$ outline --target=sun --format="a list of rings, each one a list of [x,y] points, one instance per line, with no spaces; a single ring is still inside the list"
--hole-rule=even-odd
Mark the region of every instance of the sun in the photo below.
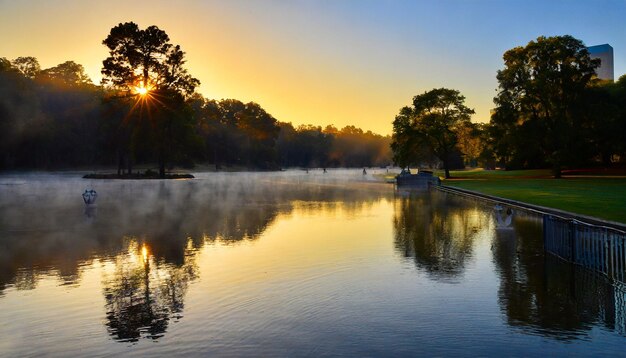
[[[146,95],[148,93],[148,89],[144,87],[135,87],[135,91],[140,95]]]
[[[143,96],[147,95],[151,90],[152,88],[149,83],[147,86],[144,82],[145,81],[141,81],[136,84],[137,85],[132,86],[132,91],[136,94]]]

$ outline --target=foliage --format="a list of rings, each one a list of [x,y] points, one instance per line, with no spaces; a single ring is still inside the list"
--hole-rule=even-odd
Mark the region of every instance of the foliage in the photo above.
[[[552,166],[555,177],[560,177],[562,166],[566,164],[574,164],[584,156],[586,147],[584,129],[586,124],[579,107],[594,76],[600,61],[591,59],[587,50],[582,42],[570,36],[557,36],[553,37],[540,37],[526,46],[513,48],[504,54],[505,68],[497,73],[499,92],[494,100],[496,107],[491,120],[493,129],[495,154],[506,162],[511,163],[517,161],[524,166],[541,166],[543,159]]]
[[[325,127],[324,132],[327,136],[331,136],[330,142],[333,144],[330,147],[328,159],[328,166],[337,167],[356,167],[387,166],[391,164],[390,142],[390,137],[375,134],[370,131],[365,132],[359,128],[350,125],[338,130],[332,126]]]
[[[139,29],[138,25],[132,22],[121,23],[112,29],[103,43],[109,50],[109,57],[104,60],[102,69],[103,83],[121,91],[132,92],[135,88],[140,87],[162,91],[170,91],[190,97],[199,84],[198,80],[190,76],[184,66],[184,54],[179,45],[172,45],[168,36],[164,31],[153,25],[143,30]]]
[[[210,163],[219,168],[229,166],[268,170],[283,167],[376,166],[390,164],[389,136],[382,136],[351,126],[338,130],[331,126],[323,128],[305,124],[294,129],[293,124],[280,122],[255,102],[244,103],[235,99],[209,100],[197,94],[185,96],[154,88],[147,93],[159,102],[159,109],[144,96],[109,86],[105,88],[93,85],[80,64],[68,61],[28,76],[14,66],[12,61],[0,57],[0,169],[46,169],[103,166],[117,166],[119,171],[132,172],[133,165],[158,163],[169,168],[174,165],[188,167],[198,163]]]
[[[91,80],[86,73],[83,66],[72,61],[66,61],[66,62],[39,72],[36,76],[42,82],[49,82],[61,86],[73,87],[82,86],[89,86],[93,84]]]
[[[120,125],[132,127],[121,131],[120,136],[128,140],[117,141],[120,155],[126,157],[129,173],[137,144],[136,140],[138,136],[146,134],[154,149],[159,165],[159,173],[161,177],[165,176],[166,163],[171,159],[171,155],[183,155],[173,150],[183,148],[175,143],[180,138],[191,138],[191,132],[180,132],[193,127],[186,124],[185,113],[189,113],[185,100],[192,96],[195,88],[199,85],[199,81],[191,76],[184,67],[184,53],[178,45],[172,45],[168,35],[156,26],[150,26],[142,31],[134,22],[126,22],[113,28],[103,43],[109,50],[109,57],[104,60],[102,69],[103,83],[110,92],[114,93],[113,99],[129,105],[128,97],[134,97],[134,102]],[[146,119],[151,122],[148,127],[142,122]],[[173,138],[176,132],[178,138]],[[118,164],[118,173],[121,168]],[[140,129],[145,133],[136,131]]]
[[[35,77],[39,73],[41,69],[40,65],[38,61],[35,57],[29,56],[24,57],[19,57],[13,60],[11,64],[13,68],[19,72],[26,77],[31,79]]]
[[[37,73],[26,74],[4,59],[0,76],[0,153],[0,169],[29,167],[46,168],[62,166],[74,166],[95,160],[97,145],[93,138],[97,137],[97,121],[93,120],[100,116],[100,92],[93,86],[76,86],[70,87],[55,81],[46,81]],[[37,63],[36,59],[31,58],[28,63]],[[16,60],[12,63],[21,63]]]
[[[465,97],[461,95],[459,91],[445,88],[438,88],[413,97],[413,107],[403,107],[393,123],[394,129],[392,147],[394,154],[394,161],[401,166],[418,163],[429,160],[430,153],[442,161],[445,172],[445,177],[449,178],[449,172],[454,156],[458,151],[458,129],[469,126],[470,116],[475,112],[464,105]]]

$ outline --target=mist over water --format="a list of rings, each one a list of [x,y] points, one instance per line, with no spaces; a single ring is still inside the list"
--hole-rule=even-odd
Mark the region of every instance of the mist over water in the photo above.
[[[277,171],[270,173],[197,173],[194,180],[84,180],[79,173],[0,175],[0,321],[0,355],[15,356],[50,354],[54,356],[91,355],[223,355],[246,356],[358,355],[375,356],[428,354],[439,355],[532,355],[548,352],[552,355],[566,355],[573,349],[586,354],[618,354],[626,336],[625,288],[543,254],[541,224],[536,218],[517,215],[513,229],[496,229],[489,205],[434,191],[401,192],[374,177],[386,170],[354,170]],[[80,194],[87,188],[98,191],[96,206],[86,207]]]

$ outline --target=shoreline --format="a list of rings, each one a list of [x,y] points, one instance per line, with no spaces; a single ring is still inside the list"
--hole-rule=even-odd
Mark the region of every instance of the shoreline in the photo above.
[[[542,206],[511,199],[504,198],[476,191],[443,185],[435,186],[438,190],[462,196],[477,198],[486,201],[490,201],[515,206],[527,211],[561,217],[570,220],[575,220],[597,226],[602,226],[607,227],[621,231],[626,233],[626,224],[621,222],[613,221],[591,216],[576,213],[559,209]]]

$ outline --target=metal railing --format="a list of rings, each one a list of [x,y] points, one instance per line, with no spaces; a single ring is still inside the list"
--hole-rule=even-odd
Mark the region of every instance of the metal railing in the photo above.
[[[624,282],[626,275],[626,232],[605,226],[598,226],[571,219],[545,214],[543,218],[544,247],[546,251],[576,264],[601,272],[611,279]]]
[[[460,189],[441,186],[438,190],[504,205],[533,214],[540,215],[543,219],[544,250],[568,261],[599,272],[605,275],[610,279],[621,282],[626,284],[626,231],[620,230],[619,225],[610,226],[597,222],[593,223],[585,222],[571,217],[567,217],[548,208],[542,208],[532,205]]]

